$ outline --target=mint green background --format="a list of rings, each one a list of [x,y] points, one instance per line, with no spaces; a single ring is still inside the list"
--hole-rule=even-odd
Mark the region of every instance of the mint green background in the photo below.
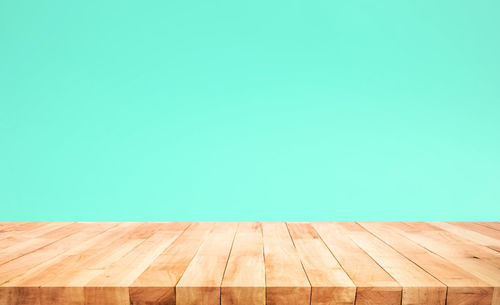
[[[386,220],[500,220],[500,0],[409,0],[268,0],[54,1],[0,0],[0,220],[141,220],[152,221],[187,220]]]

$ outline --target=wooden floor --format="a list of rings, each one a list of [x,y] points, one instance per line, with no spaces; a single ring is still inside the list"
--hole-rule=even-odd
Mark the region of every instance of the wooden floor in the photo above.
[[[415,305],[473,305],[500,304],[500,223],[144,223],[0,223],[0,305],[123,305],[189,304],[194,305],[304,305],[308,304],[329,305],[365,304],[396,305],[402,304]]]

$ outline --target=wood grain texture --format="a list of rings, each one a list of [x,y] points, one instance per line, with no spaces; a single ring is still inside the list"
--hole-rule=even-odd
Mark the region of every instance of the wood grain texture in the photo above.
[[[494,229],[498,231],[500,231],[500,222],[476,222],[478,223],[474,223],[476,224],[488,227]]]
[[[174,305],[176,301],[175,287],[200,247],[205,238],[210,232],[214,225],[213,223],[193,223],[176,241],[154,260],[146,270],[133,282],[129,288],[131,303],[135,305]]]
[[[139,244],[139,241],[132,243],[127,243],[129,234],[135,229],[141,225],[139,224],[122,223],[118,225],[63,252],[41,263],[3,284],[4,287],[16,287],[20,286],[25,287],[60,287],[81,286],[87,283],[96,273],[94,272],[85,280],[83,274],[87,273],[87,268],[93,261],[102,265],[107,265],[109,263],[109,256],[114,254],[114,250],[113,245],[128,245],[125,251],[129,251],[134,247]],[[125,254],[121,253],[120,257]],[[93,269],[98,271],[98,268]]]
[[[500,232],[497,230],[493,228],[486,226],[480,224],[482,223],[476,223],[466,222],[468,223],[462,222],[449,222],[452,224],[464,227],[470,230],[475,231],[479,233],[484,235],[489,236],[497,240],[500,240]]]
[[[484,305],[491,304],[492,300],[493,288],[492,286],[447,260],[412,241],[403,236],[396,231],[391,229],[391,226],[384,223],[361,223],[362,226],[404,256],[424,270],[430,273],[437,279],[448,287],[447,292],[447,305]]]
[[[216,305],[282,305],[401,305],[500,305],[500,253],[498,249],[500,234],[500,223],[218,223],[90,223],[13,222],[0,224],[0,305],[173,305],[177,304]]]
[[[187,224],[183,223],[170,223],[166,224],[157,224],[151,228],[151,235],[141,243],[121,258],[107,267],[99,274],[86,284],[84,292],[85,300],[99,300],[104,304],[129,305],[130,301],[128,288],[143,271],[187,228]],[[88,303],[93,304],[93,302]]]
[[[286,224],[282,223],[265,223],[261,225],[263,229],[264,250],[266,277],[266,289],[267,293],[266,298],[267,304],[272,305],[303,305],[310,304],[311,287],[304,270],[299,256],[291,238]]]
[[[42,226],[36,227],[34,229],[11,231],[4,239],[0,240],[2,247],[0,250],[0,265],[19,257],[27,253],[32,252],[67,236],[71,235],[74,231],[73,229],[81,227],[79,224],[57,223],[50,223]]]
[[[234,241],[225,272],[221,288],[221,305],[266,305],[265,297],[266,293],[265,288],[265,268],[263,250],[263,237],[261,224],[257,223],[240,223]]]
[[[312,288],[311,295],[311,305],[326,305],[330,304],[345,305],[350,305],[354,304],[356,291],[355,285],[342,268],[338,262],[321,239],[319,235],[314,229],[311,224],[303,223],[289,223],[288,227],[294,243]]]
[[[16,278],[20,277],[43,264],[83,244],[116,225],[113,223],[94,223],[92,224],[76,224],[70,228],[70,234],[65,237],[36,250],[25,254],[0,266],[0,301],[0,305],[9,305],[14,304],[18,305],[41,304],[40,288],[38,282],[32,285],[20,286],[15,283]]]
[[[356,305],[401,305],[402,289],[400,284],[395,280],[388,273],[348,236],[342,226],[337,223],[317,223],[312,225],[328,247],[357,287],[356,300]]]
[[[345,230],[349,237],[365,251],[383,268],[396,280],[403,286],[402,305],[445,305],[446,299],[446,286],[424,270],[380,240],[367,231],[358,224],[354,223],[343,223],[341,225]]]
[[[437,227],[427,223],[394,223],[390,225],[395,228],[403,235],[426,248],[474,275],[494,288],[492,302],[495,305],[500,305],[500,257],[497,251],[487,248]]]
[[[211,231],[184,273],[176,287],[176,304],[185,305],[220,305],[220,289],[227,263],[229,257],[237,227],[237,223],[217,223]]]
[[[435,222],[431,224],[475,243],[485,246],[494,250],[500,253],[500,235],[498,231],[488,228],[483,227],[472,223],[437,223]]]

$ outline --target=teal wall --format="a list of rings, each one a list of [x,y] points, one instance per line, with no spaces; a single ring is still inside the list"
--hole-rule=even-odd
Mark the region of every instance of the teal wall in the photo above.
[[[500,220],[500,0],[422,0],[167,0],[147,1],[57,0],[0,0],[0,220],[163,220],[291,220]]]

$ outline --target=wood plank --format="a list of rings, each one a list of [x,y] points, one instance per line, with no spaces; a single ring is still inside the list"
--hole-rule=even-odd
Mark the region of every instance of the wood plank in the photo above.
[[[180,236],[189,225],[188,223],[156,223],[150,236],[120,259],[109,266],[100,274],[90,281],[86,286],[119,286],[117,287],[127,286],[133,282],[168,246]]]
[[[68,250],[89,239],[94,237],[100,233],[109,229],[117,224],[106,224],[102,223],[90,225],[76,224],[64,233],[65,237],[34,251],[21,256],[4,264],[0,265],[0,279],[2,279],[2,284],[11,279],[16,277],[34,267]]]
[[[395,280],[381,267],[361,248],[345,234],[345,230],[337,223],[314,223],[313,227],[318,233],[340,264],[357,287],[356,302],[357,305],[400,305],[402,297],[402,288],[399,283]]]
[[[12,227],[19,223],[20,222],[0,222],[0,233],[1,235],[3,231],[4,233],[4,230]]]
[[[311,299],[311,305],[326,305],[330,304],[343,305],[350,305],[354,304],[356,291],[356,287],[329,250],[311,224],[305,223],[287,223],[290,234],[297,250],[312,288]]]
[[[341,225],[352,240],[356,243],[396,280],[403,286],[403,291],[402,304],[429,305],[444,305],[446,301],[446,286],[428,273],[380,240],[373,237],[373,235],[356,223],[342,223]]]
[[[500,268],[500,253],[487,247],[480,245],[460,236],[430,224],[431,223],[397,223],[393,225],[399,230],[413,239],[418,239],[418,243],[423,243],[439,250],[442,255],[447,258],[469,258],[475,261],[481,261]]]
[[[493,287],[470,273],[412,241],[398,233],[385,223],[359,223],[366,229],[389,245],[394,249],[443,283],[448,286],[446,305],[488,305],[492,304]]]
[[[15,235],[20,236],[27,238],[37,238],[35,237],[44,238],[56,238],[59,236],[56,232],[60,231],[60,229],[65,228],[70,228],[70,225],[75,225],[75,222],[51,222],[39,227],[37,227],[27,231],[23,231],[22,233]]]
[[[236,223],[217,223],[211,231],[184,273],[176,287],[176,304],[181,305],[220,305],[220,289],[224,273],[230,253],[235,234],[238,226]]]
[[[155,224],[154,233],[148,238],[123,257],[109,266],[101,273],[89,282],[85,287],[84,293],[86,304],[97,305],[104,305],[108,304],[119,305],[129,305],[130,301],[128,288],[147,267],[174,241],[178,238],[187,227],[188,223],[167,223],[165,224]]]
[[[18,229],[14,231],[9,231],[2,236],[0,236],[0,245],[5,245],[5,241],[14,238],[25,241],[34,238],[39,237],[45,234],[58,229],[65,226],[72,224],[71,222],[54,222],[52,223],[37,223],[36,222],[37,226],[33,227],[28,226],[28,224],[24,224],[20,226],[16,225]]]
[[[8,287],[31,287],[50,286],[61,287],[77,285],[81,286],[87,283],[91,278],[81,282],[79,276],[86,268],[92,258],[99,261],[100,264],[105,264],[108,256],[115,250],[110,246],[118,242],[120,245],[127,244],[128,234],[141,225],[138,223],[134,224],[130,223],[121,223],[72,248],[65,251],[42,263],[37,265],[5,283],[1,286]],[[129,250],[138,245],[143,240],[137,240]]]
[[[150,265],[129,287],[130,298],[132,305],[175,305],[176,300],[175,291],[175,287],[204,240],[214,226],[214,223],[193,223],[178,239],[159,256]]]
[[[500,305],[500,269],[497,252],[488,248],[478,245],[451,233],[426,223],[391,223],[389,224],[404,236],[433,252],[439,255],[477,277],[483,281],[494,287],[492,302],[495,305]]]
[[[498,231],[500,231],[500,222],[477,222],[476,224],[488,227],[494,229]]]
[[[14,223],[8,223],[4,226],[2,231],[0,228],[0,249],[4,250],[9,247],[13,245],[19,248],[20,247],[19,243],[30,241],[32,239],[36,238],[40,238],[51,237],[49,236],[41,236],[46,233],[71,224],[72,223],[64,222],[51,223],[49,222],[22,222],[20,223],[16,222]]]
[[[310,304],[311,287],[301,263],[300,258],[290,236],[287,226],[283,223],[262,223],[263,230],[264,252],[266,272],[266,287],[267,291],[266,300],[267,304],[274,305],[303,305]]]
[[[80,224],[80,226],[72,226],[73,234],[70,235],[35,251],[25,254],[0,266],[0,278],[2,282],[0,289],[0,305],[8,305],[15,304],[19,305],[38,304],[39,297],[38,290],[34,290],[29,287],[6,287],[5,283],[19,276],[33,268],[59,255],[64,252],[69,250],[90,239],[94,238],[101,233],[117,225],[113,223],[94,223],[92,224]]]
[[[266,291],[264,255],[262,229],[261,224],[257,223],[240,223],[235,238],[224,276],[221,288],[221,305],[265,305],[265,299]]]
[[[56,257],[34,268],[17,278],[3,285],[12,289],[23,286],[23,292],[16,300],[22,304],[31,304],[36,301],[42,304],[61,305],[80,305],[107,302],[112,305],[115,301],[108,295],[112,295],[120,301],[124,300],[123,294],[119,294],[122,290],[113,288],[107,289],[96,288],[93,294],[85,295],[84,288],[92,278],[96,278],[107,271],[113,270],[113,265],[139,246],[158,231],[168,229],[168,224],[138,223],[122,223],[83,243],[76,246]],[[137,265],[133,267],[124,268],[123,272],[133,272]],[[137,259],[138,265],[143,262],[144,256]],[[106,274],[110,280],[113,278],[112,274]],[[98,297],[93,296],[99,293]],[[174,229],[178,226],[174,224]]]
[[[108,266],[117,261],[123,256],[161,228],[158,224],[150,223],[121,223],[118,228],[114,228],[87,242],[83,243],[59,256],[28,271],[14,281],[9,282],[10,286],[36,287],[41,286],[40,298],[46,301],[50,300],[50,304],[84,304],[85,300],[83,287],[93,278],[105,271]],[[38,295],[32,289],[24,295]],[[105,293],[96,289],[101,293],[100,297],[104,300]],[[89,303],[92,296],[88,296],[87,303]]]
[[[484,226],[480,224],[482,223],[466,222],[449,222],[452,224],[464,227],[470,230],[477,232],[486,236],[488,236],[497,240],[500,240],[500,231],[487,226]]]
[[[471,223],[446,223],[444,222],[440,223],[434,222],[429,224],[431,224],[473,242],[487,247],[500,253],[500,239],[498,239],[500,236],[500,232],[492,229],[481,226],[478,228]],[[490,234],[492,230],[494,234]],[[497,237],[488,236],[490,235],[496,236]]]
[[[271,304],[276,305],[382,305],[417,305],[422,304],[457,305],[500,305],[500,252],[495,249],[499,241],[500,231],[495,228],[497,223],[246,223],[0,223],[0,270],[0,305],[174,305],[178,304],[257,305]]]
[[[4,227],[0,230],[0,238],[3,238],[19,234],[23,232],[24,232],[36,229],[45,225],[50,224],[47,222],[14,222],[12,223],[6,223]]]
[[[56,276],[42,277],[40,292],[42,304],[60,305],[67,304],[76,305],[91,304],[96,301],[105,299],[105,291],[102,291],[103,297],[96,300],[85,297],[85,286],[94,278],[101,274],[113,264],[121,259],[138,246],[153,235],[158,230],[155,224],[143,223],[122,223],[118,228],[114,228],[85,243],[81,247],[77,247],[68,252],[61,258],[57,264],[48,269],[58,271],[53,273]],[[113,291],[118,292],[121,290],[111,288],[107,294]],[[37,283],[34,279],[32,283]],[[121,296],[116,293],[116,297]]]
[[[66,223],[60,224],[56,223],[54,224],[46,224],[43,226],[17,233],[16,235],[7,237],[0,241],[0,265],[43,247],[58,240],[68,236],[74,233],[76,228],[81,228],[83,225],[75,223],[71,224]]]

